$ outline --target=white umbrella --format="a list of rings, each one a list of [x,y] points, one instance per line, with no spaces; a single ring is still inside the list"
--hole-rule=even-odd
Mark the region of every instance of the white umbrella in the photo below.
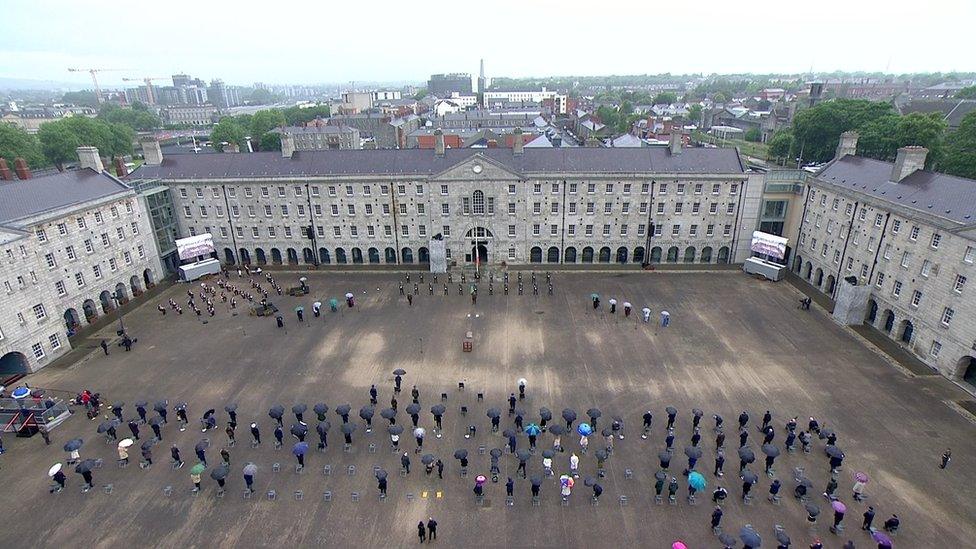
[[[425,429],[419,427],[413,431],[414,437],[423,437],[425,434]]]
[[[301,279],[298,279],[302,282],[306,282],[308,280],[307,277],[303,277],[305,276],[299,278]]]
[[[651,310],[647,307],[643,307],[645,308],[642,308],[642,313],[646,314],[650,314]]]
[[[527,380],[524,378],[519,378],[517,382],[519,386],[520,385],[527,385]]]
[[[350,293],[346,293],[345,296],[347,299],[355,297],[354,296],[354,294]]]
[[[322,304],[320,301],[317,301],[313,303],[313,307],[316,308],[321,308]]]
[[[121,448],[127,448],[133,445],[133,440],[129,438],[127,438],[122,440],[118,443],[118,447]]]
[[[63,468],[61,463],[56,463],[49,469],[48,474],[49,477],[52,477]]]
[[[626,308],[631,308],[632,306],[630,302],[626,302],[626,300],[623,305]]]
[[[613,298],[612,297],[609,301],[609,304],[614,305],[617,303],[617,300]]]

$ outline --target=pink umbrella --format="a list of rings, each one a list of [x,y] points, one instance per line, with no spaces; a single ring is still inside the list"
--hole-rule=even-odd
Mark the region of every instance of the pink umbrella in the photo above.
[[[679,540],[672,543],[672,549],[688,549],[686,545],[686,544]]]
[[[486,482],[487,478],[483,475],[478,475],[475,480],[477,485],[482,485]]]
[[[846,513],[846,506],[842,502],[838,500],[834,500],[831,504],[832,509],[837,512],[842,513]]]
[[[866,483],[870,480],[866,473],[859,471],[855,471],[852,475],[854,481],[862,483]]]

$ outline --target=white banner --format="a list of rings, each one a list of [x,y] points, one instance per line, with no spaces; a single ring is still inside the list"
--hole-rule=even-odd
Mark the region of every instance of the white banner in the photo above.
[[[199,256],[208,256],[215,251],[212,234],[208,233],[203,234],[176,240],[175,243],[177,247],[179,257],[184,260],[189,259],[193,259]]]
[[[754,252],[763,254],[775,258],[784,259],[788,240],[789,239],[759,231],[754,230],[750,249]]]

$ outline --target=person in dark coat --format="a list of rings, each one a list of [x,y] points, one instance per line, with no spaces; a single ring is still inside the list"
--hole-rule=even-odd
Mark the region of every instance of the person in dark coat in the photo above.
[[[871,527],[875,516],[875,512],[873,506],[869,506],[866,512],[864,512],[863,517],[862,530],[869,530]]]
[[[437,537],[436,530],[437,526],[437,522],[430,516],[427,523],[428,537],[428,542],[436,539]]]
[[[139,428],[137,423],[134,419],[128,422],[128,426],[133,436],[137,440],[139,440]]]
[[[252,435],[254,445],[260,445],[260,432],[258,427],[256,423],[252,423],[250,426],[250,431]]]
[[[508,400],[509,402],[509,415],[514,415],[516,403],[517,401],[514,393],[511,393],[511,394]]]
[[[405,470],[408,475],[410,471],[410,461],[408,453],[404,451],[404,453],[401,457],[401,467]]]
[[[276,440],[275,447],[276,449],[281,447],[283,443],[283,430],[281,425],[277,425],[274,431],[274,436]]]
[[[66,480],[66,476],[62,470],[59,470],[54,474],[53,479],[56,485],[51,487],[50,493],[56,493],[61,491],[65,488]]]
[[[380,498],[385,498],[387,494],[387,478],[382,478],[378,480],[378,489],[380,493]]]
[[[105,356],[109,355],[108,346],[108,345],[105,339],[101,340],[100,345],[103,351]]]
[[[720,506],[716,506],[711,515],[711,526],[713,530],[719,527],[723,516],[723,512]]]
[[[418,536],[421,544],[426,541],[426,530],[425,523],[421,520],[418,524]]]
[[[171,454],[174,464],[174,468],[180,468],[185,464],[181,458],[180,452],[179,448],[174,444],[171,448]]]
[[[513,496],[514,490],[514,480],[510,477],[508,477],[506,484],[506,495],[510,497]]]
[[[725,459],[724,453],[720,451],[717,455],[715,461],[715,466],[713,474],[718,477],[722,477],[724,474],[723,470]]]

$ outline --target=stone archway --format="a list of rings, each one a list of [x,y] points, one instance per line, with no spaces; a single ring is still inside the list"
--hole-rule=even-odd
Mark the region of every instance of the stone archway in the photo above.
[[[594,251],[592,247],[587,246],[582,249],[582,263],[593,263],[594,259]]]
[[[391,247],[387,247],[384,252],[385,258],[385,262],[388,264],[395,264],[397,260],[396,257],[396,253],[395,249]]]
[[[336,264],[346,264],[348,261],[345,250],[341,248],[336,248],[335,253]]]
[[[667,256],[667,263],[676,263],[678,259],[679,250],[677,246],[673,246],[668,249]]]
[[[820,288],[823,282],[823,270],[819,266],[816,270],[814,280],[814,285],[818,288]]]
[[[303,260],[305,264],[315,264],[315,255],[312,249],[307,247],[303,249]]]
[[[380,264],[380,257],[378,249],[374,247],[370,247],[367,252],[368,258],[368,262],[371,264]]]
[[[401,259],[402,263],[407,264],[413,264],[413,254],[412,249],[408,247],[404,247],[401,251]]]
[[[538,246],[533,246],[530,250],[530,263],[542,263],[542,248]]]
[[[71,335],[81,327],[81,321],[76,309],[72,308],[65,309],[64,315],[63,315],[67,331]]]
[[[660,247],[654,246],[656,247],[652,247],[650,257],[650,263],[661,263],[663,249]]]
[[[150,268],[146,268],[143,272],[143,279],[147,288],[153,286],[155,282],[154,279],[154,274]]]
[[[911,344],[914,331],[914,326],[911,321],[906,319],[901,322],[899,328],[899,339],[902,343]]]
[[[27,357],[22,353],[14,351],[4,354],[0,359],[0,375],[21,374],[29,374],[31,371]]]
[[[836,282],[835,278],[832,274],[827,276],[826,282],[825,293],[832,296],[834,291]]]
[[[564,258],[564,263],[576,263],[577,257],[577,251],[575,247],[570,246],[565,249]]]
[[[605,246],[600,249],[599,254],[598,261],[601,263],[609,263],[611,259],[611,248]]]
[[[802,271],[803,264],[803,260],[801,256],[797,255],[795,259],[795,264],[794,271],[799,275]]]
[[[259,265],[265,265],[267,262],[267,258],[265,253],[262,248],[255,248],[255,254],[256,260]],[[240,250],[241,262],[244,264],[250,264],[250,254],[247,249],[241,248]]]
[[[140,278],[136,275],[130,276],[129,284],[131,293],[134,297],[139,295],[143,292],[140,283]]]
[[[115,287],[114,294],[113,294],[116,299],[120,304],[124,304],[128,302],[129,298],[126,285],[120,281]]]
[[[699,261],[702,263],[711,263],[712,255],[712,249],[709,245],[702,248]]]
[[[548,247],[546,261],[549,263],[559,263],[559,248],[554,246]]]
[[[812,270],[812,263],[809,261],[807,261],[803,270],[803,278],[807,280],[808,282],[811,278]]]
[[[91,299],[86,299],[83,303],[82,309],[85,316],[86,322],[90,323],[97,318],[98,314],[96,303]]]
[[[728,246],[724,246],[719,249],[717,263],[722,264],[728,264],[730,255],[730,250]]]
[[[696,253],[696,249],[692,246],[688,246],[684,252],[683,262],[688,263],[693,263],[695,258]]]
[[[418,250],[418,263],[423,264],[429,264],[430,261],[428,248],[424,247],[420,247]]]
[[[894,312],[887,308],[882,315],[883,320],[883,324],[882,328],[884,332],[890,334],[894,326],[895,320],[895,316]]]
[[[235,259],[234,254],[232,249],[226,247],[223,249],[224,255],[224,260],[227,265],[235,265]]]
[[[99,298],[101,305],[103,313],[107,314],[114,310],[114,307],[111,293],[107,290],[105,290],[100,293]]]
[[[355,264],[360,264],[364,263],[364,260],[362,250],[358,247],[353,247],[351,250],[352,262]]]
[[[622,264],[626,264],[628,260],[628,249],[625,247],[618,247],[616,254],[616,262]]]
[[[271,256],[272,264],[278,265],[282,265],[282,255],[280,250],[276,248],[271,248]]]
[[[645,260],[645,248],[642,246],[638,246],[634,248],[633,255],[633,263],[643,264]]]
[[[956,374],[961,380],[963,382],[976,389],[976,357],[966,355],[957,361],[957,369]]]
[[[871,325],[875,323],[879,309],[878,303],[873,299],[869,299],[868,304],[867,314],[865,320],[865,322]]]
[[[322,246],[319,250],[319,259],[321,264],[331,264],[331,257],[328,249]]]
[[[288,263],[291,265],[297,265],[299,262],[299,257],[297,251],[293,248],[287,248],[286,252],[287,256]]]

